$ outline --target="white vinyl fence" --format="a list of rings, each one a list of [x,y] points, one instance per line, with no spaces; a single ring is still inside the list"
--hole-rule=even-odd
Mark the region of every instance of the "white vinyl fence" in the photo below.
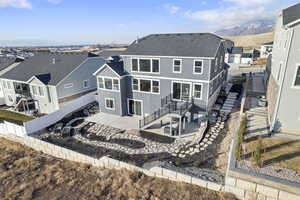
[[[10,135],[12,134],[17,136],[24,137],[26,135],[26,131],[24,127],[25,126],[19,125],[5,121],[2,123],[0,123],[0,133],[4,135]]]
[[[63,107],[58,110],[54,112],[44,116],[25,123],[24,124],[27,135],[30,134],[34,133],[43,129],[53,124],[54,124],[63,118],[67,115],[83,107],[88,104],[93,102],[96,101],[96,93],[94,92],[85,95],[69,102],[63,106]]]

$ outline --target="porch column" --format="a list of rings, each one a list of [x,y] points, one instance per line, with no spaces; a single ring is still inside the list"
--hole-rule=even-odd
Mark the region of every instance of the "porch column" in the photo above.
[[[181,138],[182,126],[182,117],[179,117],[179,138]]]
[[[172,136],[172,117],[170,117],[170,136]]]

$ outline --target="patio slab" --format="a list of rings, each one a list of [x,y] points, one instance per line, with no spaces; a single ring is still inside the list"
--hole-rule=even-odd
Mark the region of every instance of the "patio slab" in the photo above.
[[[139,129],[139,121],[140,117],[134,116],[121,116],[105,113],[100,112],[85,119],[88,121],[96,123],[102,124],[113,127],[121,129],[131,130],[134,129]]]

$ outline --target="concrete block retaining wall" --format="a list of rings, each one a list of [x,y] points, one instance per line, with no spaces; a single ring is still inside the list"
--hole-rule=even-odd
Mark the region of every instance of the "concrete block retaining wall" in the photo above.
[[[231,145],[228,169],[225,179],[225,192],[229,192],[235,194],[239,199],[252,200],[300,200],[300,184],[294,183],[281,179],[261,174],[257,174],[240,168],[236,168],[236,160],[234,155],[235,143],[234,139]]]
[[[154,167],[149,170],[143,168],[110,158],[105,156],[98,159],[76,152],[44,141],[28,136],[24,136],[21,140],[23,144],[36,150],[52,156],[72,161],[79,162],[92,165],[96,167],[101,167],[115,169],[126,169],[132,171],[136,171],[141,172],[149,176],[162,178],[174,181],[182,182],[197,185],[209,189],[217,191],[224,191],[224,186],[219,184],[204,180],[174,171],[166,169],[159,167]]]

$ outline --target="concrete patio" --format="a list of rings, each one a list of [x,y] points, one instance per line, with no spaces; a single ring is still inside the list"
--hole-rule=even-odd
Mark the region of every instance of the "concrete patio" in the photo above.
[[[138,130],[139,128],[139,121],[140,117],[136,116],[119,116],[111,114],[101,112],[86,118],[86,121],[94,122],[95,123],[102,124],[113,127],[121,129],[131,130],[134,129]]]

